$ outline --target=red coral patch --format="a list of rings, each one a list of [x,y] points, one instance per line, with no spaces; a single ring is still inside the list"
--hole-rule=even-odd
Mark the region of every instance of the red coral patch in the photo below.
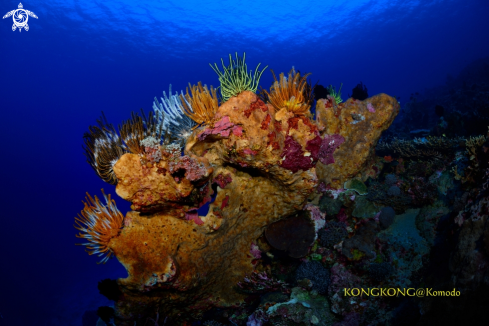
[[[274,132],[270,132],[272,133],[268,134],[268,141],[267,146],[269,146],[271,145],[273,150],[279,149],[280,148],[280,144],[276,141],[276,133]]]
[[[221,210],[228,206],[229,198],[229,197],[227,194],[226,196],[222,202],[221,206]]]
[[[257,109],[261,109],[263,112],[267,112],[268,111],[268,107],[266,105],[261,99],[256,99],[258,100],[250,104],[250,107],[244,111],[244,114],[246,118],[249,118],[252,112]]]
[[[312,132],[314,132],[318,130],[316,126],[306,117],[305,116],[302,116],[298,117],[294,117],[288,120],[289,128],[289,129],[293,129],[298,130],[298,124],[301,119],[303,123],[304,124],[309,127],[309,131]]]
[[[284,148],[283,152],[281,156],[286,156],[281,165],[282,167],[291,171],[295,173],[299,170],[303,170],[305,171],[315,166],[314,158],[310,156],[304,156],[304,152],[301,145],[290,136],[287,136],[284,144]]]
[[[270,114],[267,114],[267,115],[264,121],[262,122],[261,127],[262,130],[266,130],[268,128],[271,118]]]

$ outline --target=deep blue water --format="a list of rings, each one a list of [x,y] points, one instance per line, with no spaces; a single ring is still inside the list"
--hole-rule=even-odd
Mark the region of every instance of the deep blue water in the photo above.
[[[82,136],[104,111],[109,121],[116,125],[141,108],[148,112],[155,96],[160,97],[171,83],[176,91],[198,82],[218,86],[217,76],[209,65],[231,54],[246,52],[246,60],[251,70],[260,62],[278,73],[287,72],[294,66],[302,72],[312,72],[312,80],[326,86],[343,84],[344,98],[361,81],[367,86],[370,96],[381,92],[400,97],[401,105],[408,100],[409,94],[444,83],[448,74],[454,75],[470,62],[489,55],[489,4],[488,0],[402,1],[328,1],[287,0],[253,1],[112,1],[46,0],[22,2],[24,8],[35,13],[39,18],[28,18],[29,31],[12,31],[12,16],[0,21],[0,135],[2,151],[0,158],[0,315],[0,325],[81,325],[81,314],[109,302],[97,292],[97,282],[104,278],[125,277],[125,271],[115,259],[102,266],[75,244],[74,216],[83,208],[81,201],[87,191],[100,196],[100,188],[114,194],[114,187],[101,181],[86,162],[82,149]],[[1,16],[18,7],[18,1],[0,0]],[[268,88],[273,80],[268,68],[261,80],[261,86]],[[129,205],[115,196],[120,210],[126,212]]]

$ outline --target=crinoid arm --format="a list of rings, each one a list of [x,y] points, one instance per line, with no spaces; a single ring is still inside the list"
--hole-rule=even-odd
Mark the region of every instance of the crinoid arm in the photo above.
[[[336,92],[336,90],[334,86],[330,85],[327,88],[327,89],[329,92],[330,96],[331,96],[335,99],[335,103],[338,104],[339,104],[343,101],[341,97],[341,91],[343,83],[342,82],[339,88],[338,92]]]
[[[78,244],[86,247],[86,251],[91,255],[94,254],[104,258],[98,263],[106,263],[113,253],[109,247],[110,240],[119,235],[123,225],[124,217],[120,211],[116,207],[115,201],[111,199],[110,194],[106,195],[102,189],[106,205],[102,204],[96,196],[92,197],[87,193],[86,201],[83,202],[85,207],[75,219],[75,223],[74,227],[81,232],[75,237],[87,240],[87,242]]]
[[[155,111],[155,115],[158,114],[165,117],[165,119],[159,119],[157,124],[162,124],[164,130],[168,130],[171,135],[175,140],[174,142],[183,145],[188,137],[191,133],[196,124],[194,121],[184,114],[182,99],[190,109],[193,112],[191,105],[184,96],[180,97],[178,93],[172,94],[171,85],[170,83],[169,89],[169,93],[168,97],[165,91],[163,91],[163,96],[160,103],[156,97],[155,98],[153,104],[153,110]],[[183,91],[181,93],[183,96]]]
[[[97,121],[97,125],[89,127],[89,132],[84,134],[84,153],[87,158],[87,161],[103,181],[113,184],[117,184],[117,179],[114,173],[113,168],[114,165],[121,156],[127,152],[116,130],[113,125],[108,123],[103,111],[101,118]]]
[[[141,111],[141,116],[133,112],[130,119],[126,121],[118,128],[122,139],[129,152],[136,154],[143,154],[145,150],[144,146],[140,143],[147,137],[153,137],[161,141],[169,135],[164,128],[164,116],[159,113],[161,112],[155,112],[155,114],[150,114],[147,118],[142,109]]]
[[[191,86],[189,83],[190,90],[189,94],[189,88],[186,89],[186,94],[182,94],[180,95],[182,106],[182,110],[185,115],[197,123],[192,129],[194,129],[201,125],[210,123],[214,117],[219,107],[219,104],[215,89],[211,86],[209,90],[205,84],[203,87],[200,81],[197,85]]]
[[[289,111],[297,115],[304,115],[308,113],[313,101],[313,86],[306,80],[310,73],[301,76],[300,72],[292,68],[287,77],[285,77],[284,73],[280,73],[278,81],[275,74],[272,69],[273,76],[275,81],[269,92],[265,90],[262,91],[262,97],[266,97],[271,104],[278,110],[285,108]]]
[[[222,102],[226,102],[230,98],[237,95],[246,90],[256,92],[262,74],[268,66],[259,71],[260,63],[257,66],[254,73],[250,70],[248,74],[247,66],[245,62],[245,54],[244,52],[242,60],[235,52],[236,60],[232,60],[231,54],[229,54],[229,58],[230,62],[228,66],[225,65],[223,59],[221,58],[222,67],[224,68],[222,73],[216,63],[212,64],[209,64],[213,70],[217,73],[220,83],[220,89]]]

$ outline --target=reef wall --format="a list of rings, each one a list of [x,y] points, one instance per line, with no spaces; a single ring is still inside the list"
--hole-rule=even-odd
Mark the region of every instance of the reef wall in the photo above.
[[[398,113],[399,105],[395,99],[384,94],[375,96],[363,102],[352,100],[336,105],[332,99],[319,100],[317,108],[317,119],[283,110],[277,111],[271,104],[265,104],[254,92],[246,91],[220,105],[211,124],[196,129],[187,140],[183,157],[171,147],[161,146],[161,161],[143,164],[139,155],[126,153],[113,165],[117,181],[116,193],[122,198],[131,202],[133,211],[127,213],[121,233],[110,240],[108,247],[126,268],[130,276],[118,281],[124,298],[115,302],[117,325],[132,325],[138,318],[156,312],[168,316],[179,316],[190,313],[195,319],[206,310],[218,306],[238,306],[247,296],[237,290],[236,285],[253,272],[255,258],[250,253],[250,248],[263,233],[267,226],[304,208],[310,198],[314,197],[319,180],[331,188],[338,188],[347,180],[362,174],[374,157],[374,148],[382,131],[388,127]],[[212,195],[216,196],[206,216],[198,216],[197,209],[210,200]]]

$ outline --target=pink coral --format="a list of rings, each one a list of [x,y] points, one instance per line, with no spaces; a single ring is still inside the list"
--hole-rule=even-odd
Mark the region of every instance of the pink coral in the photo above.
[[[255,259],[260,259],[261,257],[261,252],[258,246],[254,243],[252,243],[250,248],[250,252]]]
[[[318,230],[324,227],[326,222],[325,223],[325,218],[326,214],[321,212],[318,207],[311,204],[307,204],[304,209],[310,211],[310,215],[315,225],[315,230],[317,235]]]
[[[187,212],[186,211],[185,216],[186,220],[192,220],[198,225],[203,225],[204,223],[200,218],[198,215],[198,214],[197,210],[191,210]]]
[[[367,108],[369,112],[374,113],[376,112],[375,108],[373,107],[372,103],[368,102],[367,104]]]
[[[242,133],[242,128],[231,123],[230,120],[229,116],[225,116],[213,124],[215,125],[214,126],[213,128],[208,128],[198,135],[198,139],[200,140],[204,140],[207,136],[212,135],[218,135],[218,134],[223,137],[229,137],[231,131],[236,132],[235,134],[237,135],[241,135]]]
[[[245,148],[243,151],[244,154],[249,155],[255,155],[259,152],[255,151],[254,151],[248,148]]]

